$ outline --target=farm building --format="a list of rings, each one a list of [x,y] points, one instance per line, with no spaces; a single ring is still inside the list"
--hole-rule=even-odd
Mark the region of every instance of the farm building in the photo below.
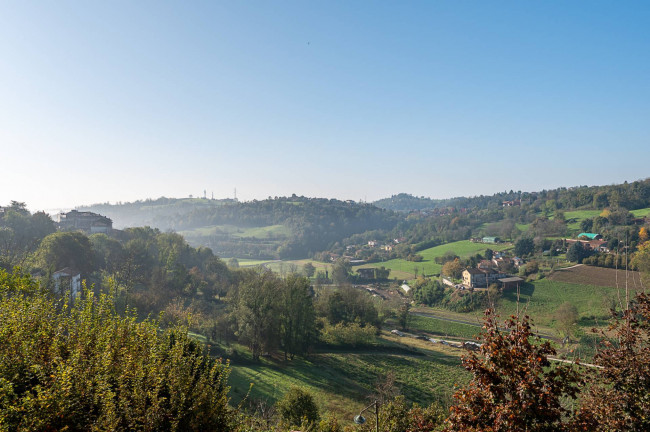
[[[583,233],[585,232],[581,233],[576,237],[579,239],[583,238],[583,237],[590,240],[602,240],[602,235],[595,233]]]
[[[494,269],[485,269],[472,268],[468,269],[465,269],[462,274],[463,278],[463,285],[469,288],[486,288],[489,284],[497,282],[500,278],[508,277],[506,274]]]
[[[507,278],[502,278],[498,280],[503,290],[519,287],[521,283],[523,283],[523,279],[519,277],[505,277]]]
[[[489,243],[494,244],[500,242],[500,239],[497,237],[483,237],[482,240],[483,243]]]
[[[374,279],[375,275],[375,269],[373,268],[360,268],[356,270],[360,277],[366,279]]]

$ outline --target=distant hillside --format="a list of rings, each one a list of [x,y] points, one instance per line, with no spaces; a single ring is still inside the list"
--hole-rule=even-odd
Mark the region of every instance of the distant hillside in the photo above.
[[[210,247],[217,255],[256,258],[302,258],[330,247],[348,236],[370,230],[392,230],[402,218],[399,214],[372,205],[331,199],[294,197],[283,197],[258,201],[242,202],[231,200],[185,199],[163,198],[119,204],[98,204],[78,209],[100,213],[113,219],[115,228],[147,225],[164,230],[181,231],[192,244]]]
[[[621,207],[631,210],[643,208],[650,206],[650,178],[629,183],[625,182],[617,185],[561,187],[556,189],[531,192],[513,191],[496,193],[490,196],[458,197],[447,199],[433,199],[426,197],[417,197],[409,194],[403,193],[375,201],[373,204],[381,208],[402,212],[421,211],[447,208],[462,209],[485,209],[491,207],[500,207],[504,202],[519,200],[523,203],[545,204],[549,201],[548,207],[565,210],[584,208],[589,209],[603,209],[609,207]]]

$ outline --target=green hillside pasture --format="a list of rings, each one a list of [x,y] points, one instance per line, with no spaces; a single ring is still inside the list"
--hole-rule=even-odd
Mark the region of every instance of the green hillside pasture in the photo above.
[[[650,215],[650,208],[646,208],[642,209],[632,210],[631,212],[634,216],[635,217],[639,218],[644,217],[646,217]]]
[[[379,267],[384,266],[391,269],[391,277],[396,277],[399,279],[411,279],[415,278],[415,267],[421,275],[424,268],[424,274],[431,275],[440,273],[442,266],[435,262],[435,257],[442,257],[447,251],[452,251],[457,255],[464,258],[479,253],[483,254],[485,250],[489,248],[495,251],[502,251],[513,246],[507,243],[497,244],[472,243],[468,240],[464,240],[445,244],[417,252],[424,258],[422,262],[414,262],[401,259],[395,259],[379,263],[368,264],[360,266],[361,268],[372,267]]]
[[[240,267],[253,267],[274,262],[271,260],[259,260],[251,259],[237,258]],[[228,262],[229,258],[222,258],[223,261]]]
[[[415,330],[424,332],[439,336],[457,338],[469,340],[473,339],[479,333],[481,329],[480,325],[474,325],[466,324],[439,319],[433,317],[429,317],[412,314],[409,319],[409,330]]]
[[[602,213],[602,210],[577,210],[575,211],[569,211],[565,212],[565,218],[568,220],[575,219],[575,222],[572,222],[566,225],[569,229],[577,234],[581,231],[580,226],[580,222],[585,219],[589,219],[599,215]],[[638,218],[645,217],[650,215],[650,208],[644,208],[630,211],[634,216]]]
[[[578,233],[581,231],[580,222],[585,219],[589,219],[599,215],[603,211],[599,210],[578,210],[574,211],[569,211],[565,212],[565,219],[568,221],[574,219],[575,221],[567,224],[568,230]]]
[[[545,279],[530,283],[526,283],[522,286],[520,295],[519,310],[526,309],[526,313],[531,316],[536,324],[545,327],[555,327],[554,313],[561,304],[568,302],[576,306],[579,314],[579,325],[587,330],[596,325],[602,325],[606,323],[609,317],[609,310],[612,300],[617,298],[617,292],[615,288],[599,286],[570,283]],[[517,312],[517,294],[514,289],[505,292],[496,309],[502,317],[506,317]]]
[[[271,270],[277,273],[288,272],[293,264],[296,266],[299,273],[301,273],[304,265],[307,263],[311,263],[316,269],[316,271],[327,271],[331,272],[331,268],[332,264],[322,262],[309,259],[304,259],[300,260],[276,261],[271,262],[268,266]]]
[[[179,233],[185,237],[208,237],[217,234],[228,234],[233,237],[238,238],[256,238],[260,239],[275,238],[288,238],[291,234],[291,229],[283,225],[273,225],[261,227],[238,227],[234,225],[211,225],[187,230],[179,231]]]
[[[236,232],[232,233],[232,237],[247,238],[252,238],[254,237],[259,239],[274,238],[287,238],[291,236],[292,232],[290,228],[283,225],[273,225],[269,226],[248,228],[239,228]]]
[[[282,397],[291,386],[299,386],[312,393],[322,413],[329,413],[341,420],[352,419],[367,402],[366,397],[371,394],[379,378],[392,371],[395,375],[397,384],[407,399],[426,405],[437,400],[447,405],[450,401],[454,386],[468,382],[469,376],[462,368],[459,357],[432,351],[427,355],[412,355],[365,353],[360,349],[356,352],[315,354],[306,359],[298,359],[286,364],[276,364],[268,363],[257,365],[231,365],[232,372],[230,378],[232,402],[236,405],[247,393],[251,382],[254,384],[247,398],[252,401],[263,399],[272,404]]]

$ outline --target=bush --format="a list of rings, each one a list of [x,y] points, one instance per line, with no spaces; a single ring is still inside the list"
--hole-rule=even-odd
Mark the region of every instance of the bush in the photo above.
[[[321,332],[321,341],[327,344],[334,345],[346,345],[355,347],[362,345],[369,345],[374,342],[377,331],[376,327],[369,325],[362,327],[358,322],[348,323],[350,324],[339,323],[335,325],[332,325],[326,322]]]
[[[232,429],[232,414],[228,406],[228,366],[204,356],[200,347],[180,327],[159,333],[158,324],[152,321],[137,322],[134,314],[122,318],[115,313],[111,298],[104,296],[97,298],[88,290],[72,305],[64,301],[52,299],[27,277],[0,271],[0,429],[28,431],[59,430],[81,431],[90,430],[128,430],[191,431]]]
[[[316,405],[311,394],[297,387],[292,387],[276,405],[278,412],[283,420],[290,426],[297,426],[310,425],[319,420],[320,416]]]

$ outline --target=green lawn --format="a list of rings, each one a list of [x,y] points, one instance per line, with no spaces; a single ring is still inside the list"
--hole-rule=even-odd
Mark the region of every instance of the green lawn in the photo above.
[[[494,244],[473,243],[467,240],[463,240],[442,245],[420,251],[418,254],[424,257],[422,262],[417,262],[407,261],[403,259],[395,259],[383,262],[363,265],[359,268],[384,266],[392,270],[390,277],[396,277],[400,279],[411,279],[415,278],[415,267],[420,275],[423,271],[426,275],[439,274],[442,267],[433,260],[437,257],[442,257],[447,251],[452,251],[457,255],[461,257],[467,257],[479,253],[483,254],[485,250],[489,248],[495,251],[500,251],[512,247],[510,243]]]

